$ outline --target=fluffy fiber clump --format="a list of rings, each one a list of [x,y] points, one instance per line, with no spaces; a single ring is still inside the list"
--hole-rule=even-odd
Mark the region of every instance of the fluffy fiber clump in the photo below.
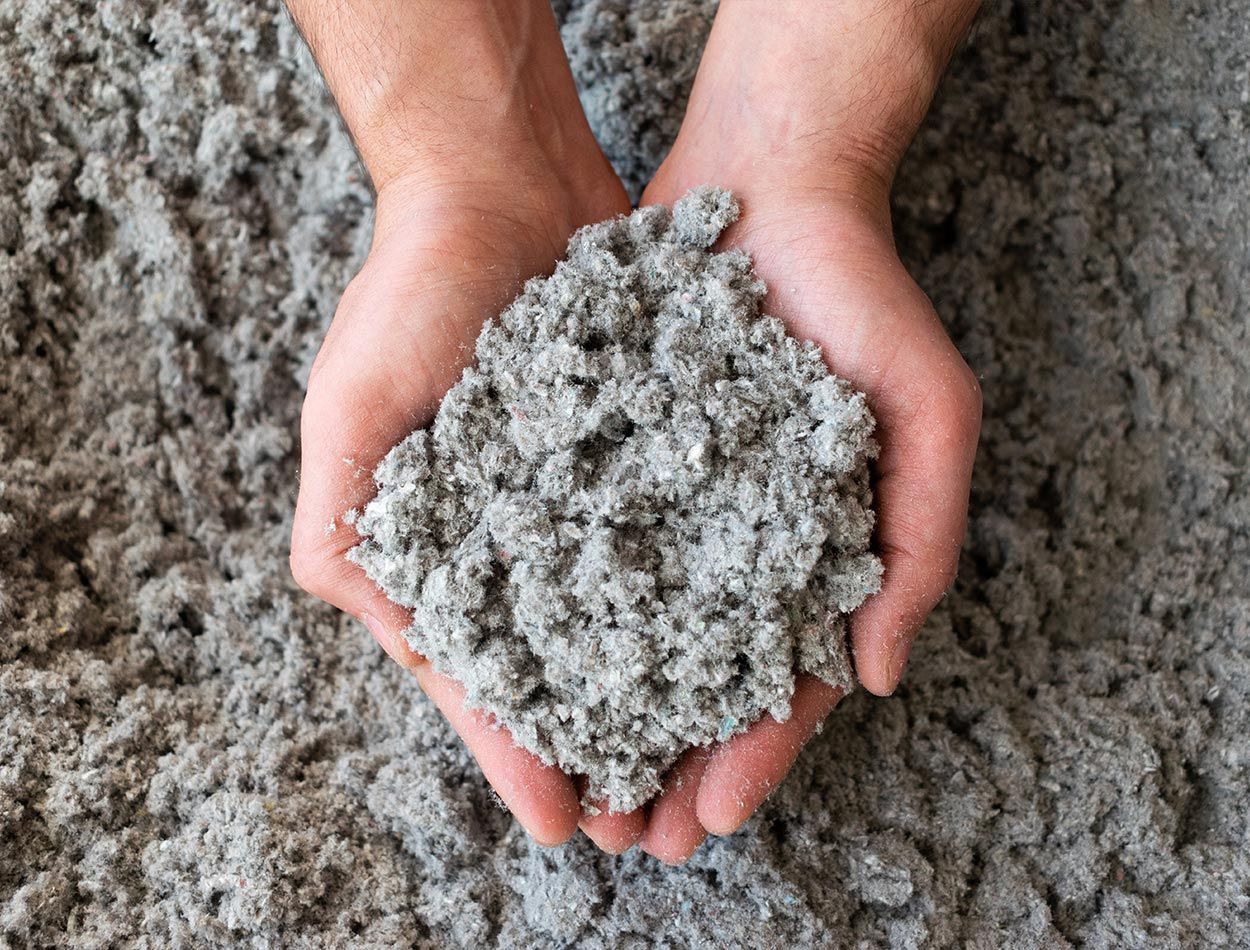
[[[671,210],[652,206],[578,231],[552,277],[536,280],[479,336],[475,363],[445,398],[431,429],[414,432],[390,452],[375,472],[378,495],[355,520],[364,541],[349,554],[394,601],[413,610],[409,645],[466,686],[468,702],[493,714],[525,749],[587,778],[589,798],[605,797],[614,811],[635,808],[657,791],[664,772],[685,748],[731,737],[766,712],[786,718],[797,669],[844,688],[853,683],[846,645],[846,615],[880,587],[881,564],[869,550],[873,524],[867,462],[875,453],[874,422],[864,396],[828,372],[817,346],[788,337],[780,321],[759,314],[765,290],[744,253],[709,250],[739,209],[726,190],[696,189]]]

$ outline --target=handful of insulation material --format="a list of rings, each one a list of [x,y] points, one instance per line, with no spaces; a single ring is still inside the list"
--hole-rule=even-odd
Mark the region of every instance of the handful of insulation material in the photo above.
[[[881,563],[869,550],[873,524],[867,460],[875,456],[874,421],[863,395],[827,371],[817,346],[789,338],[780,322],[759,312],[766,289],[742,251],[710,252],[718,236],[739,214],[729,192],[703,187],[669,208],[651,207],[578,230],[552,277],[531,279],[518,298],[480,333],[475,363],[445,397],[431,428],[413,432],[388,454],[374,473],[378,496],[353,517],[363,541],[348,554],[394,602],[413,610],[409,646],[466,687],[468,704],[492,713],[522,747],[588,781],[587,798],[606,798],[612,811],[632,810],[658,791],[665,772],[686,748],[730,738],[767,712],[786,719],[798,670],[845,689],[853,685],[845,617],[880,586]]]

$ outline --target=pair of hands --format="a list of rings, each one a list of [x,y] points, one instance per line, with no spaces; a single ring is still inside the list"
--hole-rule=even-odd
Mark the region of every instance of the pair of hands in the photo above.
[[[290,0],[293,12],[323,68],[378,188],[374,240],[367,261],[346,290],[310,375],[302,419],[302,476],[292,542],[291,570],[304,588],[363,620],[387,654],[411,672],[461,736],[498,794],[537,842],[557,845],[580,828],[605,851],[620,852],[636,843],[661,860],[680,864],[707,836],[734,832],[778,784],[840,695],[814,678],[801,676],[786,723],[766,715],[747,732],[712,748],[690,749],[651,804],[628,814],[583,814],[575,780],[519,748],[481,712],[465,708],[462,689],[408,649],[401,633],[411,620],[343,556],[359,539],[342,515],[372,498],[371,470],[394,443],[432,420],[440,399],[470,360],[480,325],[505,307],[529,276],[550,272],[575,228],[631,209],[625,193],[587,126],[546,0],[521,0],[503,12],[472,3],[453,15],[428,6],[419,25],[382,0],[355,0],[323,9],[318,0]],[[851,627],[857,674],[869,691],[888,696],[898,682],[915,630],[952,580],[964,529],[970,473],[980,422],[979,387],[893,248],[887,197],[893,170],[925,109],[941,69],[976,6],[963,0],[932,4],[946,15],[914,36],[892,21],[888,44],[881,39],[882,3],[847,0],[843,14],[814,24],[805,0],[771,6],[765,24],[751,3],[724,0],[706,50],[680,135],[642,202],[671,204],[697,184],[725,185],[740,197],[744,216],[721,241],[749,252],[770,290],[766,308],[797,336],[819,342],[831,369],[867,393],[878,420],[882,452],[876,467],[877,549],[885,563],[884,589],[856,612]],[[336,70],[344,27],[369,36],[362,26],[451,30],[474,65],[472,75],[419,73],[435,50],[395,43],[371,73]]]

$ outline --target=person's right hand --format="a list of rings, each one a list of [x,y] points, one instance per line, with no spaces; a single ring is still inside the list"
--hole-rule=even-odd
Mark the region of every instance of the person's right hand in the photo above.
[[[393,604],[345,554],[360,540],[343,513],[366,504],[375,494],[371,471],[395,443],[431,421],[441,398],[470,360],[480,325],[507,305],[527,277],[548,271],[562,255],[569,235],[579,226],[623,211],[627,201],[609,171],[587,192],[516,193],[510,180],[464,182],[431,188],[394,179],[378,196],[375,241],[365,264],[345,292],[311,372],[301,418],[302,466],[290,564],[300,586],[362,620],[387,652],[415,675],[473,752],[487,778],[524,827],[541,843],[559,843],[576,829],[580,810],[570,779],[513,745],[507,730],[492,728],[483,715],[464,709],[462,689],[408,649],[401,632],[412,622],[409,613]]]
[[[310,374],[301,420],[301,479],[291,547],[291,572],[302,587],[363,621],[388,654],[411,672],[466,742],[490,783],[521,824],[541,844],[565,841],[580,825],[605,850],[622,851],[642,835],[643,814],[583,816],[572,779],[514,744],[508,732],[464,705],[462,689],[409,649],[401,634],[412,620],[344,556],[360,540],[343,515],[373,498],[372,470],[395,443],[431,421],[441,398],[472,359],[474,343],[484,321],[500,312],[529,277],[551,271],[575,228],[630,210],[625,192],[587,127],[546,0],[534,7],[526,1],[497,14],[488,4],[425,10],[420,24],[359,24],[332,36],[372,36],[374,30],[417,30],[432,43],[428,56],[467,56],[475,71],[430,61],[418,50],[404,51],[426,70],[424,90],[404,88],[381,99],[372,81],[358,85],[333,71],[343,60],[341,51],[327,56],[316,32],[326,21],[308,22],[292,4],[328,76],[378,189],[374,238],[367,260],[345,292]],[[415,67],[407,58],[388,67],[378,82],[389,82]],[[429,34],[441,28],[450,33],[442,46]],[[440,81],[451,85],[455,93],[428,89]]]

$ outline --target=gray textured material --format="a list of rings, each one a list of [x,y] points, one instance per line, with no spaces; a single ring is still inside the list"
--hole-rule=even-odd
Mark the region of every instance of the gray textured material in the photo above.
[[[868,550],[873,529],[867,461],[877,452],[865,397],[828,372],[817,346],[790,338],[778,320],[759,314],[765,290],[744,253],[708,250],[740,210],[727,190],[695,189],[671,209],[655,206],[578,230],[552,276],[533,279],[477,340],[475,364],[447,394],[430,429],[417,430],[388,453],[373,476],[379,493],[353,521],[365,541],[348,553],[394,602],[414,609],[408,644],[466,687],[467,702],[494,715],[522,746],[588,781],[586,796],[623,812],[639,807],[659,790],[665,772],[683,751],[740,733],[764,712],[788,719],[796,667],[846,691],[852,686],[845,616],[880,588],[881,562]]]
[[[586,116],[635,204],[677,135],[698,63],[698,54],[709,33],[716,4],[699,0],[553,0]]]
[[[128,943],[203,945],[640,946],[1237,946],[1250,928],[1250,694],[1250,364],[1249,24],[1241,1],[992,3],[899,176],[896,207],[900,249],[985,384],[986,418],[960,580],[925,628],[899,696],[883,701],[858,691],[831,718],[781,790],[740,835],[707,844],[686,868],[672,871],[637,853],[609,859],[581,840],[550,853],[530,845],[491,796],[450,730],[357,623],[297,592],[283,569],[297,474],[295,438],[303,377],[340,292],[368,245],[368,195],[311,63],[273,3],[0,2],[0,934],[10,946]]]

